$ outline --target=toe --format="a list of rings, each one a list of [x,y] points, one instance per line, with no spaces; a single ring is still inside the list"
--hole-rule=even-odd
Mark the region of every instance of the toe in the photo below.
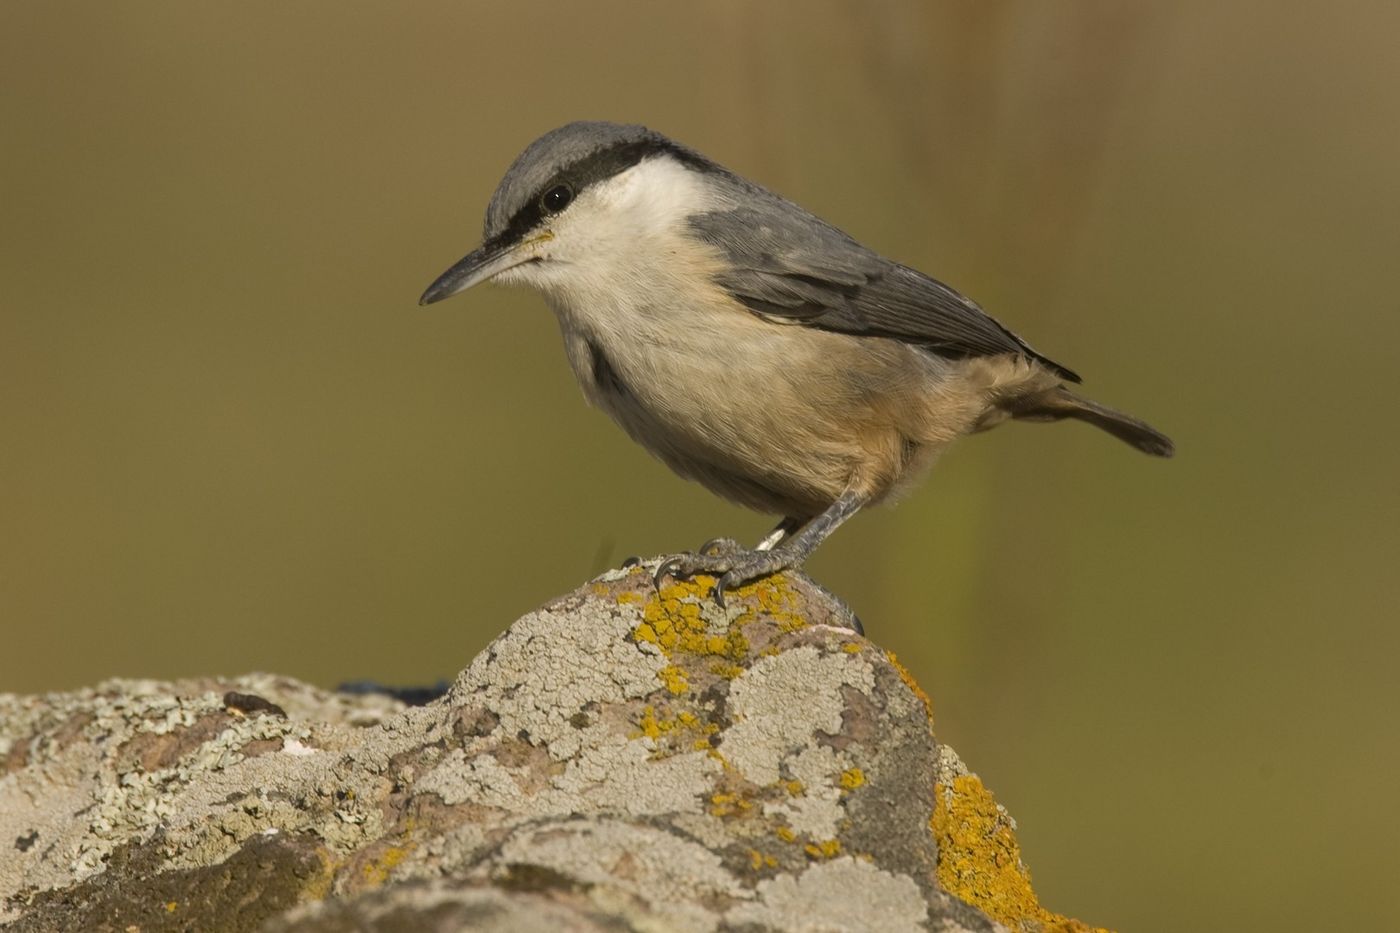
[[[725,598],[725,592],[734,587],[742,585],[744,581],[734,570],[729,570],[718,578],[713,589],[713,597],[716,603],[721,610],[727,609]]]
[[[698,553],[702,555],[717,556],[735,553],[743,548],[734,538],[722,537],[717,537],[709,540],[700,546]]]
[[[659,589],[664,578],[673,574],[678,567],[685,559],[688,555],[677,555],[664,560],[660,563],[653,577],[653,583],[655,588]]]
[[[748,551],[734,556],[717,581],[714,590],[715,601],[722,607],[724,606],[724,593],[746,584],[796,566],[798,562],[791,559],[791,556],[779,550],[773,551]]]

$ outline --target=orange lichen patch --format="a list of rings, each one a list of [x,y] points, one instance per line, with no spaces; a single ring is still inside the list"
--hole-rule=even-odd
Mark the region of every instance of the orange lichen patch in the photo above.
[[[862,769],[858,767],[853,767],[843,772],[840,777],[839,782],[841,787],[848,791],[853,790],[862,786],[866,783],[866,779]]]
[[[839,839],[830,839],[815,843],[810,843],[804,846],[804,851],[811,857],[815,859],[832,859],[841,853],[842,847]]]
[[[1108,933],[1043,909],[1035,895],[1008,817],[997,805],[995,799],[976,775],[961,775],[949,785],[935,785],[935,809],[930,823],[938,844],[937,874],[941,887],[1016,931],[1054,931],[1058,933]]]
[[[929,722],[933,723],[933,712],[931,700],[914,679],[907,669],[898,661],[894,651],[885,651],[886,657],[907,687],[919,698],[924,705]]]
[[[642,594],[633,590],[628,590],[620,592],[615,599],[620,604],[643,604],[646,600]]]

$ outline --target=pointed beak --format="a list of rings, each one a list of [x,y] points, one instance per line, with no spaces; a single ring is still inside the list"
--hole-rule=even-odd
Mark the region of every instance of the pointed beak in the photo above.
[[[531,245],[527,242],[506,246],[500,246],[488,242],[462,259],[437,278],[420,297],[419,304],[426,305],[442,300],[470,288],[507,270],[536,258],[534,252],[524,247]]]

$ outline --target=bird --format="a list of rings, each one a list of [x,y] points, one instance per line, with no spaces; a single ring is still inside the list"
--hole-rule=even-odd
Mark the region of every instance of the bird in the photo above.
[[[780,517],[777,526],[751,549],[725,537],[660,561],[654,580],[714,576],[713,598],[723,607],[726,591],[801,565],[830,534],[860,510],[909,490],[953,441],[1007,421],[1084,421],[1152,456],[1171,457],[1173,441],[1147,423],[1082,396],[1070,387],[1082,381],[1074,371],[1042,354],[954,289],[908,266],[884,257],[800,206],[660,133],[640,125],[580,120],[551,130],[528,145],[505,172],[486,209],[482,244],[433,281],[419,301],[429,305],[484,282],[534,288],[556,315],[569,362],[586,399],[674,472],[743,507]]]

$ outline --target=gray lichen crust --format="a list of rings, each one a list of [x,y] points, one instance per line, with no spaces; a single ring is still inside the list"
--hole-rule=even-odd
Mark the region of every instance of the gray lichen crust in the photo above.
[[[938,888],[934,785],[947,777],[949,757],[935,744],[925,703],[889,656],[852,631],[848,611],[803,577],[786,575],[738,590],[723,611],[707,598],[707,579],[653,588],[644,567],[609,574],[517,621],[469,665],[442,699],[413,709],[381,697],[344,697],[271,676],[169,683],[114,681],[75,693],[0,697],[0,923],[13,930],[563,930],[992,930],[1000,926]]]

